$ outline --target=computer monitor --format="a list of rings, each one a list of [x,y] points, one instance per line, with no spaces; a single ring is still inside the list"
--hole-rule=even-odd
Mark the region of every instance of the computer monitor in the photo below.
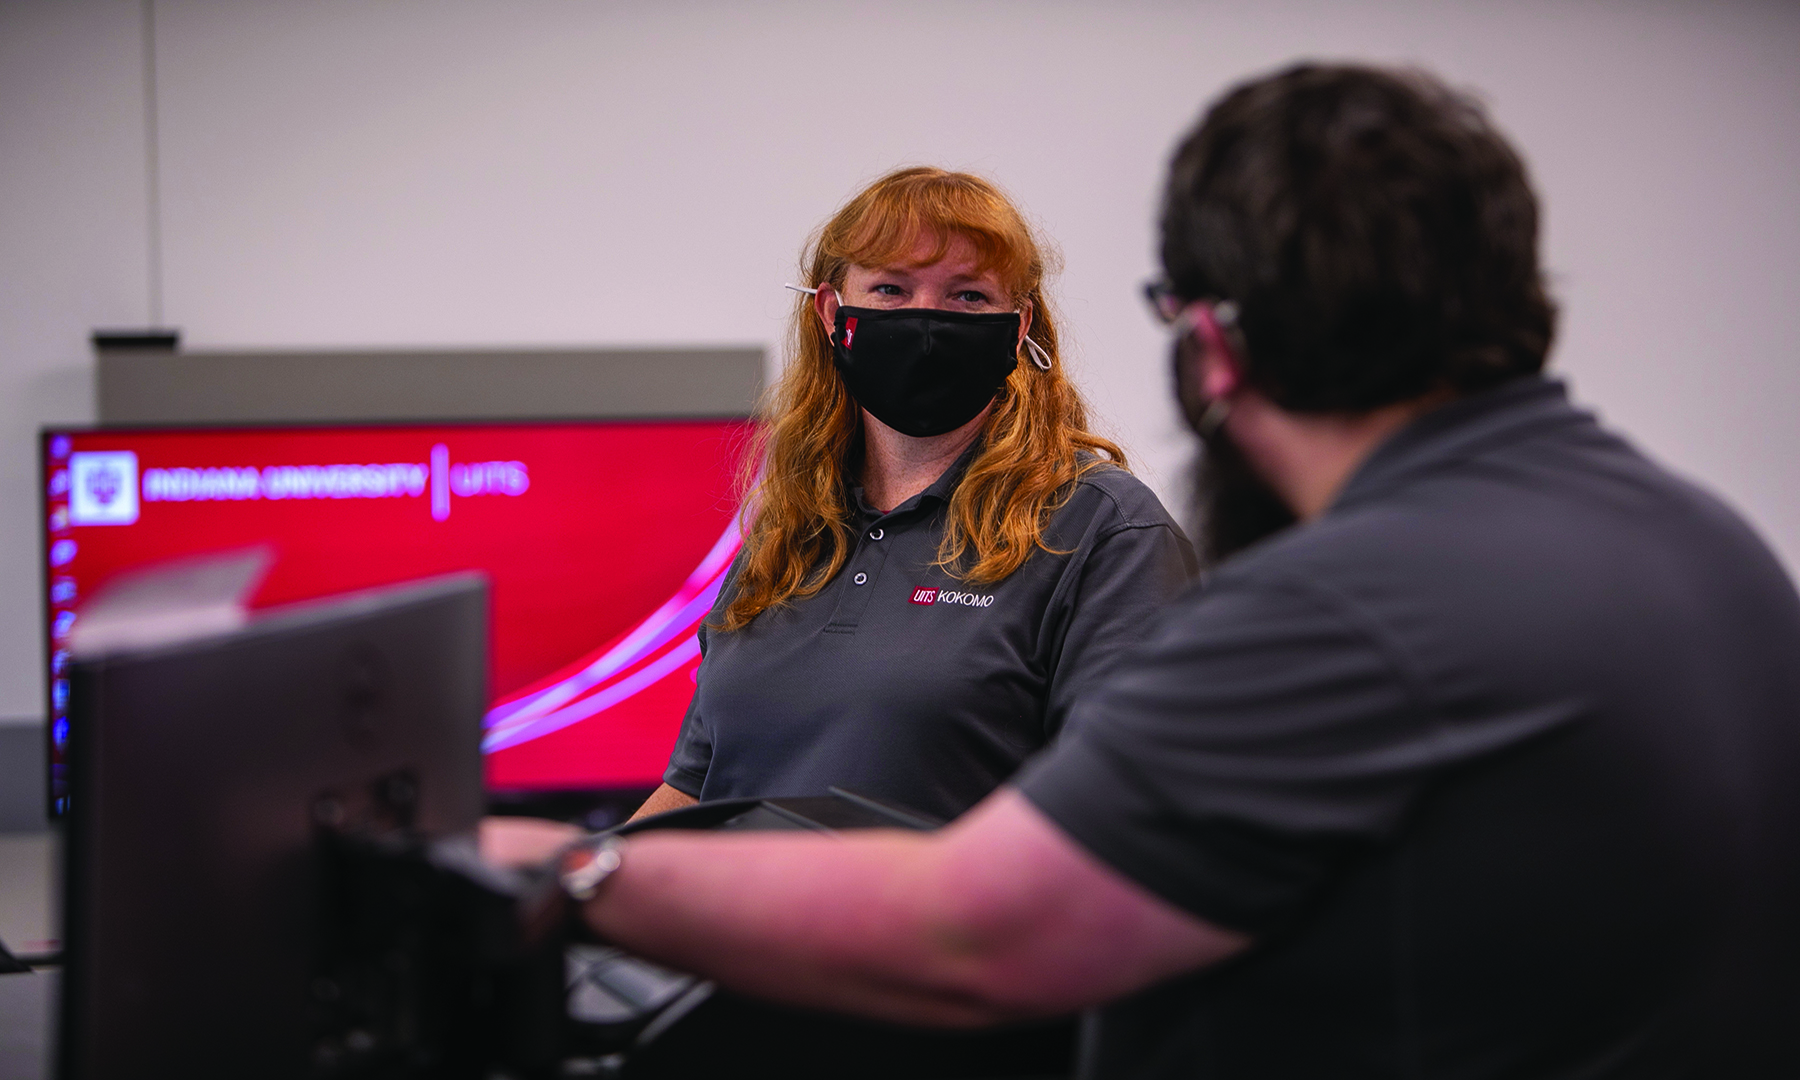
[[[66,872],[60,1057],[63,1080],[133,1076],[308,1076],[323,897],[316,829],[407,826],[428,837],[470,832],[483,812],[479,730],[487,703],[487,592],[480,575],[464,574],[291,607],[254,618],[240,630],[176,644],[70,661],[71,769]]]
[[[173,558],[257,547],[272,553],[271,569],[249,601],[252,610],[432,574],[479,569],[492,584],[492,692],[484,734],[488,791],[510,799],[560,792],[645,791],[660,782],[699,661],[696,633],[738,548],[736,478],[751,426],[744,420],[620,421],[52,430],[42,435],[51,813],[67,799],[67,645],[83,603],[121,573]]]

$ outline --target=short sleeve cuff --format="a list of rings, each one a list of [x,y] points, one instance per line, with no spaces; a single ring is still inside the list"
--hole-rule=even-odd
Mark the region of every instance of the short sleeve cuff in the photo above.
[[[1153,786],[1114,755],[1071,732],[1055,749],[1028,765],[1012,783],[1044,816],[1093,856],[1156,896],[1221,928],[1261,937],[1282,928],[1303,904],[1316,879],[1313,853],[1292,860],[1273,854],[1267,836],[1258,836],[1242,824],[1226,821],[1205,823],[1182,820],[1148,795]]]
[[[672,763],[665,772],[663,780],[668,786],[690,797],[698,799],[702,790],[706,773],[692,770]]]

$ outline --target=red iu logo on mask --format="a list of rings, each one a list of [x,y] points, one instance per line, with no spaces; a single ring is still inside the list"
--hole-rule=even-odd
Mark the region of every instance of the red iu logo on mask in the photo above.
[[[931,605],[936,602],[938,589],[921,587],[914,590],[910,602],[914,604]]]
[[[844,347],[848,349],[852,348],[854,332],[858,321],[854,316],[846,318]]]

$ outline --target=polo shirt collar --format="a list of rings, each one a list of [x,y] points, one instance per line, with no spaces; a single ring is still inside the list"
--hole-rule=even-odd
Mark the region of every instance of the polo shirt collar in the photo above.
[[[1512,441],[1525,431],[1547,425],[1554,426],[1593,422],[1592,414],[1574,407],[1568,400],[1564,382],[1539,375],[1520,377],[1489,390],[1458,399],[1421,415],[1381,444],[1356,470],[1331,505],[1334,511],[1380,494],[1424,470],[1477,453],[1494,444]]]
[[[971,462],[984,444],[984,437],[978,436],[937,480],[922,492],[912,497],[885,514],[874,508],[867,502],[862,485],[857,480],[850,481],[849,488],[853,505],[865,516],[873,519],[908,512],[921,506],[929,499],[943,504],[948,502]]]

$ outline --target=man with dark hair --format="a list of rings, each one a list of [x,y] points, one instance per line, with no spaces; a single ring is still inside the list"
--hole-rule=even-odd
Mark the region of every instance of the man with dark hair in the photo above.
[[[1543,369],[1556,315],[1543,287],[1537,259],[1537,207],[1521,161],[1473,104],[1425,77],[1361,69],[1304,67],[1235,89],[1178,148],[1165,193],[1161,245],[1167,280],[1150,297],[1167,322],[1173,320],[1179,297],[1231,298],[1242,334],[1256,340],[1255,361],[1244,373],[1258,393],[1288,411],[1316,414],[1361,412],[1404,401],[1474,393]],[[1230,440],[1203,426],[1202,534],[1215,561],[1294,521],[1291,510],[1256,477]],[[1182,385],[1181,402],[1199,427],[1193,388]]]
[[[1554,326],[1536,262],[1536,206],[1519,160],[1474,105],[1422,75],[1309,65],[1244,85],[1214,107],[1176,156],[1162,216],[1165,280],[1149,291],[1176,335],[1176,388],[1206,451],[1210,580],[1171,603],[1138,652],[1072,716],[1061,741],[966,817],[932,836],[873,834],[848,839],[654,835],[563,858],[588,924],[611,941],[758,995],[910,1022],[969,1025],[1096,1006],[1083,1058],[1095,1076],[1796,1077],[1800,1062],[1800,599],[1766,547],[1718,501],[1651,464],[1539,375]]]

